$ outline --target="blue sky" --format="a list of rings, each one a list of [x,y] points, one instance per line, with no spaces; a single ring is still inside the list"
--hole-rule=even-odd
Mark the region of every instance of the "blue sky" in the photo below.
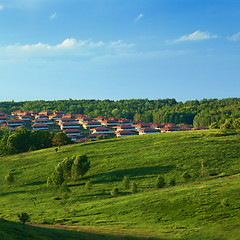
[[[0,101],[10,101],[35,100],[42,99],[46,100],[69,99],[120,99],[143,98],[155,99],[172,98],[182,101],[194,99],[240,97],[240,1],[235,0],[87,0],[0,0],[0,76],[1,90]]]

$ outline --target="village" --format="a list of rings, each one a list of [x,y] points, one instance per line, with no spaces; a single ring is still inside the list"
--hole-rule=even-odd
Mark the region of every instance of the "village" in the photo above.
[[[80,143],[90,140],[96,140],[100,138],[117,137],[123,137],[139,135],[180,131],[201,130],[208,129],[205,127],[192,127],[188,125],[176,125],[172,123],[164,123],[160,124],[154,123],[145,123],[141,121],[133,121],[123,118],[110,117],[112,118],[100,117],[92,118],[86,115],[78,114],[68,114],[63,111],[42,111],[38,113],[33,111],[24,111],[18,110],[11,112],[11,116],[0,111],[0,127],[7,127],[13,131],[20,127],[25,127],[33,131],[38,130],[47,130],[51,132],[63,132],[75,142]]]

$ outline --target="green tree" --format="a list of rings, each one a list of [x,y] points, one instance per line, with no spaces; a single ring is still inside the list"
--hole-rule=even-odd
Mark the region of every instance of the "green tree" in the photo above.
[[[90,168],[90,161],[89,161],[87,156],[86,155],[82,155],[80,156],[76,156],[76,157],[73,163],[71,171],[72,178],[76,181],[79,177],[83,177],[88,171]]]
[[[17,215],[19,216],[18,217],[21,223],[24,224],[27,222],[30,222],[30,216],[26,213],[21,213]]]
[[[119,189],[118,188],[114,188],[111,192],[111,196],[113,197],[117,197],[119,193]]]
[[[187,172],[184,172],[182,175],[183,180],[186,182],[187,182],[191,179],[191,175]]]
[[[64,159],[61,163],[61,165],[63,173],[65,179],[70,179],[71,177],[72,166],[75,158],[77,157],[73,156],[72,157],[68,157]]]
[[[5,177],[6,183],[10,185],[12,185],[14,182],[14,176],[12,172],[9,172]]]
[[[156,186],[155,184],[156,188],[163,188],[164,187],[166,183],[163,177],[162,176],[158,176],[156,182]]]
[[[124,176],[123,181],[122,182],[125,189],[129,189],[130,180],[129,180],[128,176]]]
[[[133,181],[131,187],[131,193],[135,194],[135,192],[136,194],[138,190],[137,187],[137,183],[136,185],[135,181]]]
[[[59,150],[60,148],[60,147],[64,145],[69,144],[71,143],[71,139],[63,132],[59,132],[57,133],[53,136],[52,143],[54,146],[58,146]]]

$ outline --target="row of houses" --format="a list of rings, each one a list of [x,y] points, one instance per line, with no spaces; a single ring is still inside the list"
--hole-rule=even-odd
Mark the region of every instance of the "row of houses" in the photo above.
[[[25,126],[34,130],[49,130],[50,128],[54,131],[61,131],[66,133],[73,141],[82,142],[91,139],[96,140],[98,136],[102,136],[106,137],[109,136],[124,137],[138,135],[179,131],[201,130],[207,128],[201,127],[193,128],[188,125],[177,125],[170,123],[164,123],[160,124],[154,123],[146,123],[139,121],[133,121],[123,118],[111,117],[113,118],[100,117],[92,118],[88,116],[80,114],[67,114],[62,111],[50,112],[52,111],[43,111],[39,113],[32,111],[25,112],[20,110],[18,110],[11,113],[11,115],[7,115],[0,111],[0,126],[7,126],[13,130],[21,126]]]

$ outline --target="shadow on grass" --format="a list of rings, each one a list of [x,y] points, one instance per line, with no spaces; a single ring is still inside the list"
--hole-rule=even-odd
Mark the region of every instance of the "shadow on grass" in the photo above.
[[[130,178],[136,178],[140,176],[142,177],[140,178],[144,178],[144,175],[156,175],[166,173],[171,171],[177,167],[174,165],[169,165],[167,166],[157,166],[145,167],[126,169],[122,170],[112,171],[108,173],[105,173],[93,175],[91,176],[92,182],[93,183],[101,183],[118,181],[122,181],[122,180],[124,176],[128,176]]]
[[[48,239],[55,240],[84,240],[138,240],[148,239],[151,240],[158,240],[161,238],[142,237],[138,237],[133,235],[139,235],[139,233],[134,233],[128,234],[134,236],[119,236],[116,232],[112,231],[115,234],[105,233],[97,233],[87,230],[78,231],[74,231],[74,228],[72,227],[55,226],[58,229],[54,229],[54,226],[50,226],[43,227],[38,226],[24,225],[19,223],[6,221],[0,218],[0,226],[1,224],[0,235],[1,239],[9,239],[27,240],[25,239],[32,240],[44,240]]]

